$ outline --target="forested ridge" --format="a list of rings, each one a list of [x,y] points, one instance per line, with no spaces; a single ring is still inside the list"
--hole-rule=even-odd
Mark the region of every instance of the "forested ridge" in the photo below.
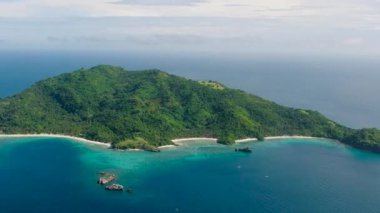
[[[266,136],[279,135],[300,135],[331,138],[353,146],[379,152],[380,148],[380,131],[376,129],[368,129],[356,130],[345,127],[329,119],[315,111],[285,107],[243,91],[229,88],[217,82],[211,81],[196,81],[169,74],[160,70],[128,71],[120,67],[102,65],[87,69],[82,69],[38,82],[19,94],[0,100],[0,130],[2,134],[21,133],[51,133],[72,135],[88,139],[112,143],[115,148],[150,148],[154,146],[170,144],[172,139],[183,137],[217,137],[220,143],[229,144],[240,138],[253,137],[261,139]]]

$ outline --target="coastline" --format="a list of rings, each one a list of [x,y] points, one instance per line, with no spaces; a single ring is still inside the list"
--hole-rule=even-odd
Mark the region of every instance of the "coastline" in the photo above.
[[[164,145],[162,146],[156,147],[160,149],[172,148],[177,146],[179,145]]]
[[[177,145],[182,145],[183,143],[192,142],[197,142],[201,141],[210,142],[216,143],[217,142],[217,138],[213,138],[201,137],[197,138],[193,137],[195,138],[185,138],[173,139],[172,142]]]
[[[90,140],[78,137],[66,135],[56,134],[0,134],[0,138],[31,138],[35,137],[46,138],[61,138],[68,139],[83,143],[95,145],[102,146],[109,148],[111,147],[111,144],[110,143],[106,143],[95,141]]]
[[[306,136],[302,136],[298,135],[292,136],[284,135],[282,136],[272,136],[264,137],[264,140],[269,140],[284,139],[314,139],[319,137]]]
[[[212,138],[200,137],[198,138],[183,138],[173,139],[172,142],[176,145],[169,145],[158,147],[159,148],[163,147],[164,148],[172,147],[176,146],[185,144],[183,143],[194,142],[198,142],[200,141],[216,143],[217,142],[217,138]],[[264,137],[264,141],[268,140],[287,139],[314,139],[319,137],[306,136],[296,135],[292,136],[286,135],[282,135],[280,136],[270,136]],[[243,138],[245,139],[241,139],[235,140],[235,143],[242,143],[258,141],[258,139],[256,138]]]
[[[110,148],[112,144],[96,141],[94,141],[78,137],[66,135],[58,134],[48,134],[42,133],[44,134],[0,134],[0,138],[31,138],[36,137],[45,138],[62,138],[93,145],[104,146],[102,147]],[[217,138],[197,137],[191,138],[180,138],[171,140],[174,144],[165,145],[157,147],[159,149],[166,149],[173,148],[177,146],[180,146],[186,143],[197,142],[203,141],[204,142],[217,143]],[[268,140],[287,139],[312,139],[318,137],[304,136],[297,135],[293,136],[283,135],[281,136],[270,136],[264,137],[264,141]],[[235,140],[235,143],[239,144],[240,143],[244,143],[258,141],[258,138],[246,138],[242,139]],[[127,149],[126,151],[144,151],[141,149]]]
[[[256,138],[244,138],[246,139],[241,139],[235,140],[235,143],[243,143],[247,142],[258,141],[258,139]]]

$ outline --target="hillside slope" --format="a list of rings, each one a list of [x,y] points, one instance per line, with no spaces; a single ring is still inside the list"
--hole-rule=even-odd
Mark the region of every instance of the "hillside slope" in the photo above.
[[[302,135],[331,138],[358,147],[375,151],[380,151],[380,132],[375,129],[355,130],[347,128],[332,121],[315,111],[289,108],[239,90],[231,89],[212,81],[195,81],[176,76],[157,70],[135,71],[127,71],[119,67],[102,65],[87,69],[83,69],[41,81],[19,94],[0,101],[0,132],[5,133],[59,133],[82,137],[93,140],[112,142],[115,147],[122,148],[138,147],[142,148],[170,144],[171,139],[182,137],[210,136],[219,138],[219,142],[227,144],[239,138],[252,137],[262,138],[271,135]]]

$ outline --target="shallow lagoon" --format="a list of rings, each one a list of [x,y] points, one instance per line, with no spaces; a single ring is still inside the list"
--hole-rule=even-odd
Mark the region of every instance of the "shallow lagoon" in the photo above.
[[[254,147],[253,154],[237,153],[233,151],[234,147],[202,142],[191,143],[178,147],[167,149],[160,153],[136,152],[118,152],[62,139],[51,139],[25,138],[23,139],[0,139],[0,209],[4,212],[162,212],[336,212],[377,212],[380,207],[379,199],[380,195],[380,155],[365,152],[330,141],[317,139],[286,139],[263,142],[255,142],[236,145]],[[96,183],[97,178],[96,171],[115,171],[119,177],[118,182],[135,190],[133,194],[106,191]]]

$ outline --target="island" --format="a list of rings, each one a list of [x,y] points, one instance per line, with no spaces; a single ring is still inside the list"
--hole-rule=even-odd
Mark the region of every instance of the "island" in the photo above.
[[[107,65],[100,65],[89,69],[82,69],[43,80],[36,83],[24,91],[11,97],[0,99],[0,134],[51,134],[68,135],[95,141],[110,143],[114,149],[130,149],[137,148],[148,150],[157,151],[156,147],[173,144],[172,140],[176,138],[189,138],[196,137],[217,138],[218,143],[231,144],[241,138],[256,138],[262,141],[266,136],[297,135],[334,139],[355,147],[380,153],[380,131],[374,128],[370,129],[354,129],[346,127],[325,117],[317,111],[285,107],[273,102],[243,91],[229,88],[220,83],[213,81],[197,81],[173,75],[160,70],[128,71],[123,68]]]

